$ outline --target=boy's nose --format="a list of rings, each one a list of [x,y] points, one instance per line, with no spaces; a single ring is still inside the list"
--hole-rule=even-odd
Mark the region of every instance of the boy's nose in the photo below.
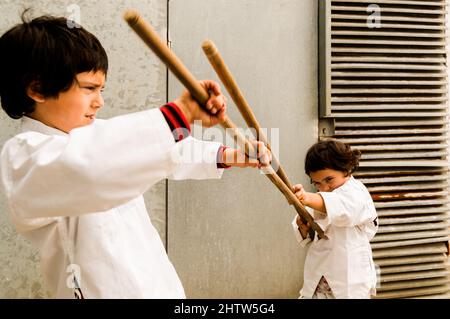
[[[93,102],[93,105],[92,103],[93,108],[99,109],[99,108],[103,107],[104,103],[104,99],[103,99],[102,95],[99,95],[97,99]]]

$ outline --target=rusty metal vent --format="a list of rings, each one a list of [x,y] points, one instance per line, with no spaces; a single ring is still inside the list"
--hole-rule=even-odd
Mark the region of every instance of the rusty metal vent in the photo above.
[[[375,262],[381,269],[377,298],[450,298],[450,272],[448,264],[448,244],[450,233],[449,223],[450,217],[448,154],[448,116],[447,97],[445,0],[320,0],[320,34],[319,38],[320,66],[320,138],[334,137],[362,151],[360,168],[354,175],[368,187],[374,200],[380,220],[379,231],[372,242]]]

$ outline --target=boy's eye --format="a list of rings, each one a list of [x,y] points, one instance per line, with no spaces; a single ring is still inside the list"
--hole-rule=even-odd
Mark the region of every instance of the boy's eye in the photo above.
[[[93,92],[97,90],[98,87],[92,86],[87,86],[83,88]],[[104,92],[105,88],[101,88],[100,91],[102,93]]]

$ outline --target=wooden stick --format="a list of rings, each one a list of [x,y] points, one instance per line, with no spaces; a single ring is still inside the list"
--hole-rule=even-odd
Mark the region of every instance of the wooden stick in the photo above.
[[[263,142],[270,149],[271,149],[270,145],[250,106],[241,91],[230,71],[221,56],[218,50],[212,41],[206,40],[202,46],[203,50],[214,69],[229,93],[244,119],[249,127],[255,129],[257,135],[256,139]],[[272,161],[275,167],[276,172],[288,187],[293,188],[284,170],[275,154],[272,154]]]
[[[209,98],[209,94],[199,83],[174,53],[168,48],[167,44],[162,41],[154,29],[143,19],[137,11],[129,10],[124,13],[124,18],[132,29],[134,30],[143,41],[160,59],[170,70],[198,102],[203,106],[205,105]],[[231,133],[237,144],[243,149],[244,149],[246,154],[256,154],[254,147],[242,134],[237,128],[237,127],[227,116],[221,124],[221,126]]]
[[[133,10],[130,10],[125,13],[124,18],[130,26],[171,71],[188,90],[195,99],[203,106],[209,98],[209,94],[198,82],[195,78],[178,58],[159,37],[152,27],[145,21],[141,18],[139,13]],[[317,231],[319,235],[324,237],[323,232],[317,224],[315,224],[312,218],[292,192],[274,171],[270,165],[268,168],[269,174],[267,174],[273,183],[288,197],[293,201],[295,206],[299,206],[304,218],[309,221],[313,229]],[[238,130],[235,124],[227,117],[225,121],[220,124],[226,129],[231,130],[238,145],[244,145],[246,154],[255,154],[253,146]]]
[[[257,133],[257,139],[264,142],[270,150],[270,145],[255,116],[251,108],[240,89],[231,72],[226,64],[217,48],[212,41],[207,40],[202,44],[202,48],[209,61],[229,93],[249,127],[255,129]],[[276,167],[278,168],[277,173],[281,180],[279,181],[269,174],[267,175],[285,196],[290,204],[293,204],[298,214],[304,223],[309,222],[312,224],[312,229],[313,229],[323,236],[323,232],[319,232],[320,227],[315,222],[311,222],[306,216],[309,216],[304,207],[298,200],[292,200],[296,197],[293,192],[293,188],[281,164],[276,156],[272,152],[272,160]],[[280,185],[281,181],[284,185]],[[314,233],[309,235],[312,237]]]

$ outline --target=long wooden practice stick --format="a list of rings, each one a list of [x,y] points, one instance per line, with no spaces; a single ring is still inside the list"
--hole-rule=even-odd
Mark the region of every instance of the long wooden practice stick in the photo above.
[[[168,48],[167,44],[162,41],[154,29],[143,19],[137,11],[133,10],[129,10],[124,13],[124,18],[132,29],[134,30],[143,41],[160,59],[170,70],[198,102],[203,106],[205,105],[209,98],[209,94],[199,83],[196,79],[172,51]],[[231,132],[237,144],[244,149],[246,154],[256,154],[254,147],[243,135],[237,128],[237,127],[227,116],[220,126],[228,129],[227,132]]]
[[[202,48],[211,64],[232,98],[244,119],[249,127],[255,129],[257,135],[256,139],[263,142],[270,149],[271,149],[270,145],[255,116],[251,108],[240,89],[231,72],[221,56],[218,50],[212,41],[207,40],[202,44]],[[284,170],[275,154],[272,154],[272,161],[275,167],[277,173],[284,182],[289,188],[293,188]]]
[[[257,139],[265,143],[270,150],[270,145],[250,106],[239,87],[227,65],[226,64],[217,48],[212,41],[206,40],[202,45],[202,49],[236,105],[249,127],[255,129],[257,133]],[[292,194],[296,198],[293,192],[293,188],[281,164],[276,156],[272,152],[272,160],[276,167],[278,168],[277,173],[286,187],[279,187],[275,181],[273,176],[267,175],[271,180],[287,198],[289,203],[294,204],[294,207],[304,223],[308,222],[303,215],[308,214],[302,204],[298,205],[299,204],[292,200]],[[317,225],[314,225],[313,230],[320,229]]]
[[[133,10],[129,10],[124,14],[124,18],[130,26],[148,46],[161,60],[188,90],[191,94],[201,105],[205,105],[209,97],[208,93],[198,82],[195,78],[178,58],[159,37],[152,27],[145,21],[141,18],[139,13]],[[295,205],[301,207],[302,215],[311,225],[314,230],[318,233],[321,238],[325,237],[320,227],[314,222],[312,218],[292,192],[284,183],[274,171],[270,165],[267,169],[271,180]],[[253,146],[239,131],[234,123],[228,117],[221,125],[226,129],[231,130],[238,145],[244,145],[246,154],[255,154]]]

